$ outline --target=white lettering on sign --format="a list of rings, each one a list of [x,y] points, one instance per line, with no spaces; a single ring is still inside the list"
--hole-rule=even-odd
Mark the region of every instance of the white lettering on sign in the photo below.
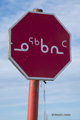
[[[62,43],[63,48],[64,47],[68,47],[63,44],[68,41],[64,40]]]
[[[47,45],[43,45],[43,39],[41,39],[41,50],[43,53],[47,53],[49,50],[49,49]],[[52,46],[51,49],[51,55],[53,53],[53,49],[56,49],[56,54],[65,54],[63,52],[59,52],[58,49],[58,47],[56,46]],[[46,48],[46,50],[42,49],[45,48]]]
[[[49,48],[48,45],[43,44],[43,38],[41,38],[41,52],[44,53],[48,53],[50,48],[50,52],[52,55],[54,52],[54,48],[56,50],[56,54],[60,54],[63,55],[64,53],[65,52],[60,52],[58,47],[56,46],[51,46],[53,47]],[[29,50],[29,45],[27,43],[23,43],[22,42],[21,47],[20,49],[16,48],[14,48],[14,51],[24,51],[24,52]],[[40,44],[39,40],[35,39],[37,38],[29,37],[29,43],[30,41],[31,45],[35,45],[38,46]],[[63,41],[62,42],[62,47],[67,48],[65,47],[68,47],[63,44],[68,41],[65,40]]]
[[[21,46],[21,48],[20,49],[14,48],[15,51],[28,51],[29,47],[30,46],[26,43],[22,43]],[[26,49],[24,49],[24,46],[26,46]]]
[[[29,42],[31,42],[33,46],[33,41],[32,42],[33,37],[31,37],[29,38]]]
[[[35,45],[39,45],[39,41],[38,40],[37,41],[35,37],[34,42],[35,40]]]
[[[49,50],[48,46],[47,45],[43,45],[43,39],[41,39],[41,50],[43,53],[47,53]],[[46,50],[42,49],[45,48],[46,48]]]
[[[63,52],[59,52],[58,49],[58,47],[56,46],[52,46],[51,49],[51,55],[53,53],[53,49],[56,49],[56,53],[59,54],[65,54]]]
[[[35,38],[31,37],[29,38],[29,42],[31,42],[32,46],[34,42],[35,45],[39,45],[39,41]]]

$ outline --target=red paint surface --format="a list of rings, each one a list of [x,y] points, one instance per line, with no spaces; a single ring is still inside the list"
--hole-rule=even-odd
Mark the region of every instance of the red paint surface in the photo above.
[[[29,12],[26,16],[15,25],[11,30],[11,42],[13,43],[11,46],[11,56],[25,73],[30,77],[35,77],[50,78],[54,78],[66,65],[70,60],[70,36],[69,34],[64,28],[53,15],[42,14],[34,13]],[[29,46],[29,50],[27,51],[14,51],[14,48],[21,48],[21,44],[23,43],[27,43]],[[48,46],[49,50],[48,53],[43,53],[41,50],[41,38],[43,38],[43,44]],[[51,55],[50,50],[52,46],[56,46],[58,47],[60,52],[64,52],[64,55],[62,55],[56,54],[56,50],[54,48],[54,53],[52,54]],[[38,46],[33,43],[33,46],[29,40],[30,37],[36,38],[39,42],[39,44]],[[62,41],[64,41],[64,40],[68,41],[63,44],[66,46],[68,47],[63,47],[62,45]],[[23,47],[26,49],[26,46]]]
[[[28,111],[27,120],[38,120],[38,104],[39,90],[39,81],[34,80],[30,80],[29,83],[29,91],[28,104]]]

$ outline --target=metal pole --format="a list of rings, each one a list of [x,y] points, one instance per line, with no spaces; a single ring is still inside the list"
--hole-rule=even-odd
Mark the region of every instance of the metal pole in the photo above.
[[[39,81],[37,80],[38,81],[34,80],[30,80],[29,83],[29,92],[28,105],[28,115],[27,120],[38,120],[38,103],[39,89]]]
[[[27,120],[38,120],[38,104],[39,90],[39,80],[30,80],[29,83],[29,91],[28,104],[28,109]],[[43,12],[43,10],[41,9],[33,9],[34,12]]]

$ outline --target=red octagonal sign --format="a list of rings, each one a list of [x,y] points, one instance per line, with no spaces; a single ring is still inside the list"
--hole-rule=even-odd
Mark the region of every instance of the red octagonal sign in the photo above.
[[[17,23],[12,26],[9,30],[9,58],[12,62],[27,79],[44,80],[54,80],[54,79],[62,70],[70,61],[70,35],[67,30],[66,30],[55,16],[50,14],[36,13],[32,12],[28,12],[20,19],[19,19]]]

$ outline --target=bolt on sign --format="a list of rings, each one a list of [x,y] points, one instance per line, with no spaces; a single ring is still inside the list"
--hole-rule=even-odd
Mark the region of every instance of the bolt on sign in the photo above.
[[[27,79],[44,80],[54,80],[57,75],[69,64],[70,60],[70,34],[56,17],[55,15],[43,13],[32,12],[28,12],[22,17],[13,25],[11,27],[9,30],[9,59]]]

